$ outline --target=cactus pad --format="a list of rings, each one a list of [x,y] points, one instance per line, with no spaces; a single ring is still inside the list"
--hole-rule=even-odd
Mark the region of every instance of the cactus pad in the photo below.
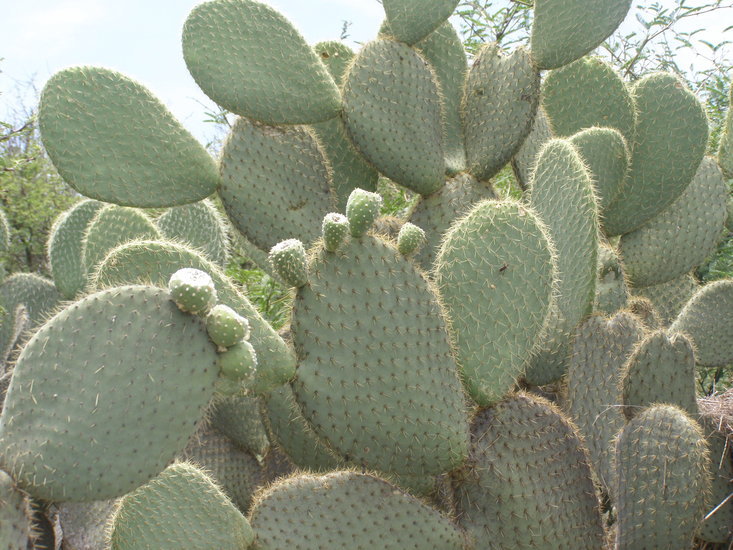
[[[156,219],[155,223],[164,238],[183,242],[201,251],[212,261],[222,267],[226,265],[228,254],[228,236],[224,219],[210,201],[206,200],[195,203],[169,209]]]
[[[389,26],[390,32],[396,39],[407,44],[412,45],[428,36],[450,17],[458,4],[459,0],[384,0],[383,4]]]
[[[126,206],[149,207],[174,206],[201,200],[214,192],[220,181],[214,161],[203,147],[145,87],[121,74],[103,68],[78,67],[63,70],[52,77],[43,88],[39,110],[39,125],[44,146],[56,168],[67,183],[87,197]]]
[[[192,268],[184,268],[173,274],[169,280],[168,287],[171,297],[181,311],[197,315],[205,316],[216,303],[217,297],[216,289],[212,279],[206,272]]]

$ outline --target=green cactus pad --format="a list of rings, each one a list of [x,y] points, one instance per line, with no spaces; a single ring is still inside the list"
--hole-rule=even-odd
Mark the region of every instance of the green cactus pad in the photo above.
[[[253,391],[268,387],[279,386],[290,380],[295,372],[295,357],[285,342],[263,318],[256,308],[232,283],[219,268],[198,253],[178,243],[171,243],[152,241],[137,241],[122,245],[109,254],[96,275],[95,283],[98,288],[115,285],[147,282],[164,287],[173,273],[182,268],[191,267],[204,271],[210,275],[214,281],[220,302],[229,305],[239,314],[248,319],[251,329],[250,343],[255,347],[258,360],[258,367]]]
[[[296,402],[292,389],[288,384],[271,392],[265,399],[267,416],[270,429],[281,449],[296,466],[304,470],[316,472],[326,472],[338,469],[344,465],[342,460],[338,458],[314,432],[303,417],[299,407]]]
[[[691,274],[686,274],[682,276],[662,284],[632,290],[634,294],[647,299],[651,302],[659,315],[661,324],[666,327],[673,322],[689,299],[690,299],[700,285]]]
[[[401,42],[412,45],[426,38],[443,24],[452,14],[459,2],[458,0],[386,0],[382,2],[387,18],[390,34]]]
[[[350,195],[347,203],[346,214],[349,224],[349,229],[352,237],[357,238],[361,237],[369,231],[380,212],[383,201],[381,195],[360,189],[355,189]]]
[[[100,500],[122,495],[154,476],[184,447],[211,396],[218,373],[215,348],[209,341],[203,323],[197,318],[180,312],[165,290],[152,287],[129,286],[111,289],[90,295],[64,309],[39,329],[23,350],[17,362],[0,421],[0,463],[11,472],[22,487],[35,496],[49,500]]]
[[[183,548],[215,548],[223,550],[243,550],[249,548],[255,537],[247,519],[243,516],[210,477],[193,465],[184,462],[174,464],[165,469],[159,476],[124,497],[115,516],[111,530],[111,550],[142,550],[154,548],[158,550],[179,550]]]
[[[610,128],[589,128],[574,135],[569,139],[570,143],[576,147],[590,174],[598,202],[599,214],[602,222],[604,211],[615,199],[621,191],[624,184],[629,164],[629,153],[626,142],[620,132]]]
[[[542,104],[550,120],[555,135],[559,137],[568,137],[582,130],[594,127],[612,128],[620,132],[629,145],[633,143],[635,122],[636,117],[634,101],[629,89],[616,71],[602,59],[594,57],[587,57],[561,68],[548,73],[542,84]]]
[[[426,197],[422,197],[411,212],[409,217],[410,221],[425,230],[427,242],[417,253],[414,258],[425,270],[431,270],[445,233],[455,221],[463,217],[477,203],[486,199],[499,199],[489,182],[478,182],[474,177],[467,173],[462,173],[447,180],[444,186],[438,192]]]
[[[168,287],[171,297],[181,311],[204,317],[216,303],[217,299],[216,287],[210,275],[200,270],[192,268],[184,268],[175,272],[169,280]]]
[[[537,110],[532,128],[520,148],[517,152],[512,160],[512,166],[518,185],[524,190],[529,188],[536,167],[536,163],[539,153],[546,142],[555,137],[550,126],[549,120],[541,104]]]
[[[610,490],[613,480],[613,439],[626,422],[621,410],[622,396],[620,388],[622,370],[637,343],[644,337],[644,327],[639,319],[628,312],[620,312],[608,320],[598,315],[591,316],[578,327],[569,361],[567,377],[567,396],[565,402],[565,409],[576,424],[585,440],[594,473],[603,488]]]
[[[400,230],[397,241],[397,246],[400,253],[406,256],[409,256],[417,252],[426,242],[426,234],[421,228],[407,221]]]
[[[367,550],[377,548],[387,550],[402,550],[408,548],[419,550],[461,550],[465,548],[462,533],[450,520],[417,499],[385,481],[371,475],[345,471],[339,471],[320,476],[301,474],[278,482],[259,495],[250,514],[250,520],[257,535],[257,549],[262,550],[280,550],[292,545],[295,540],[299,550]]]
[[[733,87],[731,87],[728,113],[726,119],[724,134],[721,138],[717,155],[717,159],[720,167],[727,179],[733,178],[733,108],[729,107],[733,104]]]
[[[543,332],[551,305],[553,292],[554,258],[547,230],[532,211],[519,203],[488,200],[480,203],[450,229],[446,235],[435,263],[435,279],[450,319],[458,360],[468,392],[474,400],[483,405],[494,403],[513,387],[516,380],[524,370]]]
[[[557,261],[558,298],[549,323],[546,341],[524,375],[531,384],[542,385],[558,379],[564,372],[569,351],[568,347],[577,325],[592,310],[597,272],[597,254],[599,233],[597,203],[589,175],[575,148],[568,141],[557,139],[548,142],[540,153],[529,194],[529,204],[547,226],[550,238],[555,246]]]
[[[285,17],[268,5],[248,0],[213,0],[198,5],[190,12],[183,29],[183,55],[189,71],[200,88],[216,103],[237,114],[268,124],[304,124],[326,120],[337,116],[341,106],[339,91],[326,68],[298,32]]]
[[[464,84],[468,68],[466,55],[460,37],[451,23],[446,21],[424,39],[416,44],[415,48],[421,53],[434,69],[437,80],[440,86],[443,109],[444,148],[446,169],[449,174],[456,174],[466,169],[466,155],[460,111]]]
[[[0,354],[4,356],[11,351],[11,346],[19,339],[18,327],[26,326],[32,328],[39,325],[57,306],[61,298],[53,283],[47,279],[31,273],[15,273],[4,280],[0,287],[0,304],[6,311],[0,323]],[[23,306],[28,322],[20,322],[19,306]]]
[[[705,261],[715,250],[727,216],[726,205],[729,189],[716,162],[710,157],[706,157],[700,165],[694,178],[684,191],[671,205],[639,229],[622,236],[619,246],[630,284],[638,288],[664,283],[679,277]]]
[[[339,87],[342,83],[349,66],[355,55],[352,49],[342,42],[338,41],[324,41],[316,44],[313,49],[316,55],[325,66],[335,82]]]
[[[366,235],[343,246],[335,254],[319,249],[313,251],[309,267],[309,284],[298,289],[294,304],[291,325],[293,340],[299,363],[293,386],[298,404],[311,427],[332,448],[351,462],[396,475],[426,477],[448,471],[463,462],[468,442],[467,423],[464,397],[450,345],[446,325],[438,298],[431,285],[410,261],[379,237]]]
[[[606,315],[612,315],[626,306],[629,295],[629,291],[622,265],[615,249],[599,242],[598,257],[598,270],[593,308],[593,313],[602,313]]]
[[[698,289],[682,310],[670,327],[670,332],[678,332],[687,335],[692,341],[695,348],[695,358],[697,363],[704,366],[713,367],[727,364],[733,362],[733,280],[725,279],[710,283]]]
[[[617,515],[615,548],[622,550],[644,548],[652,550],[691,548],[694,536],[705,513],[705,499],[710,487],[709,454],[701,428],[680,409],[669,405],[658,405],[646,409],[629,422],[616,440],[615,453],[617,479],[614,493]]]
[[[312,242],[319,237],[319,228],[316,221],[333,209],[334,198],[331,191],[331,179],[327,163],[312,131],[303,126],[277,127],[265,126],[240,118],[236,123],[222,151],[221,160],[222,185],[220,195],[229,218],[238,231],[262,250],[268,250],[278,242],[296,234],[304,242]]]
[[[227,350],[220,353],[218,359],[218,365],[222,376],[239,382],[246,388],[250,387],[254,381],[257,365],[256,353],[252,345],[246,341],[242,341],[234,345],[230,346]]]
[[[110,500],[94,501],[77,503],[73,502],[55,503],[58,521],[62,534],[62,550],[85,550],[94,550],[108,547],[108,532],[111,521],[118,504],[118,499],[108,499]]]
[[[104,204],[93,200],[85,200],[78,203],[58,217],[51,230],[47,248],[50,267],[55,285],[61,295],[66,299],[74,299],[84,288],[87,281],[87,274],[83,258],[84,239],[88,226]]]
[[[592,481],[586,452],[574,426],[554,405],[540,398],[521,393],[512,396],[493,407],[479,411],[472,424],[471,468],[459,473],[455,484],[459,523],[481,548],[523,549],[554,548],[602,550],[604,536],[599,504]],[[489,541],[491,546],[481,546]]]
[[[212,405],[207,414],[212,426],[226,436],[242,449],[257,457],[264,457],[270,447],[261,411],[262,399],[258,397],[246,395],[237,395],[216,400]]]
[[[87,197],[126,206],[149,207],[175,206],[201,200],[214,192],[220,181],[214,161],[203,147],[145,87],[123,75],[106,69],[93,67],[76,67],[57,72],[46,84],[42,92],[39,110],[39,125],[44,146],[54,165],[67,183]]]
[[[461,108],[469,170],[478,180],[487,180],[493,176],[513,157],[531,130],[539,101],[540,87],[540,76],[525,48],[518,48],[510,55],[504,55],[495,43],[484,47],[477,56],[467,77]]]
[[[570,63],[580,58],[601,44],[606,38],[612,34],[625,18],[631,6],[631,0],[536,0],[534,4],[534,21],[532,26],[531,43],[532,57],[540,69],[554,69]]]
[[[278,275],[288,286],[300,287],[308,283],[308,275],[306,269],[306,252],[303,243],[297,239],[288,239],[277,244],[270,250],[269,259],[275,271]]]
[[[204,426],[191,440],[180,456],[181,459],[193,464],[205,472],[215,482],[242,513],[246,513],[250,506],[254,494],[260,485],[264,484],[264,468],[254,456],[238,447],[224,435],[211,426]]]
[[[11,477],[4,472],[0,470],[0,547],[9,550],[23,550],[34,547],[31,543],[32,528],[27,500],[25,496],[15,485]]]
[[[163,237],[170,240],[177,240],[185,243],[201,251],[212,261],[222,267],[226,266],[228,255],[228,239],[226,223],[219,212],[210,201],[206,200],[191,204],[169,209],[156,219],[155,223]]]
[[[389,40],[376,40],[365,45],[351,66],[344,84],[344,118],[349,135],[356,147],[375,168],[388,178],[426,196],[439,189],[444,183],[445,164],[442,140],[442,118],[439,86],[434,71],[422,56],[405,44]]]
[[[350,232],[349,220],[344,215],[337,213],[329,213],[324,218],[322,224],[322,233],[324,248],[330,252],[335,252],[344,241]]]
[[[239,315],[229,306],[222,304],[218,304],[211,309],[206,319],[207,331],[209,336],[216,345],[225,348],[233,346],[243,339],[248,339],[250,331],[247,319]]]
[[[112,249],[121,244],[132,240],[143,239],[155,239],[161,236],[159,231],[153,222],[141,210],[113,205],[108,205],[99,210],[88,226],[84,238],[83,256],[84,264],[87,274],[91,273]]]
[[[637,110],[637,117],[631,167],[626,183],[616,200],[605,212],[604,229],[609,236],[627,233],[641,226],[666,208],[679,197],[693,178],[704,156],[708,135],[708,124],[704,110],[698,99],[690,92],[679,78],[669,73],[655,73],[638,80],[632,90]]]
[[[667,334],[665,330],[659,330],[650,334],[638,344],[624,368],[622,374],[621,386],[623,401],[623,411],[627,419],[631,419],[649,405],[662,403],[675,405],[691,415],[697,415],[695,363],[694,352],[689,340],[682,334]]]

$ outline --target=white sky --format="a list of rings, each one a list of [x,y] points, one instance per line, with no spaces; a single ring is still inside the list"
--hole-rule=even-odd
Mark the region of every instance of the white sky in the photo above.
[[[40,89],[51,75],[62,68],[75,65],[101,65],[120,71],[148,86],[203,143],[213,136],[211,125],[203,122],[205,109],[201,103],[212,108],[212,104],[198,89],[185,67],[180,46],[180,32],[188,13],[200,0],[0,0],[3,28],[0,41],[0,110],[0,120],[19,105],[19,90],[26,90],[30,80]],[[357,42],[366,42],[375,36],[383,17],[383,11],[377,0],[265,0],[288,17],[310,43],[338,39],[344,21],[351,21],[347,43],[357,50]],[[712,41],[718,40],[722,29],[733,22],[733,12],[725,15],[717,14],[705,22],[710,26],[706,35]],[[32,109],[35,99],[27,93],[22,101]],[[673,6],[674,0],[660,0]],[[733,31],[727,35],[733,40]]]

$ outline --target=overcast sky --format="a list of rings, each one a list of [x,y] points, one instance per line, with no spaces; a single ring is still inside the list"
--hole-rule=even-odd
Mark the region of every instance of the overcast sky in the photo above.
[[[180,43],[181,28],[189,12],[200,0],[0,0],[3,27],[0,39],[0,103],[0,118],[18,104],[18,94],[31,80],[40,88],[51,75],[63,68],[75,65],[100,65],[120,71],[148,86],[203,143],[213,135],[211,126],[203,122],[206,105],[213,109],[211,102],[201,93],[188,73],[183,60]],[[382,7],[377,0],[265,0],[289,18],[310,43],[338,39],[345,21],[350,21],[348,44],[358,50],[357,42],[366,42],[375,36],[383,17]],[[724,28],[726,17],[718,14],[709,21],[711,31]],[[34,98],[25,96],[26,107],[33,107]],[[733,23],[733,14],[729,13],[728,24]],[[674,0],[661,0],[672,4]]]

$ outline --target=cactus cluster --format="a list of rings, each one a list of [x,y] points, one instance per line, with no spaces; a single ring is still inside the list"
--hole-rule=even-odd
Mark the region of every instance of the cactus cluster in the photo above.
[[[723,544],[733,536],[730,433],[700,408],[695,389],[696,370],[733,363],[733,280],[700,285],[689,273],[714,250],[729,214],[725,177],[731,177],[733,125],[730,121],[716,158],[706,157],[707,123],[702,106],[675,75],[654,73],[629,86],[602,59],[586,56],[615,30],[630,9],[630,0],[536,0],[531,42],[508,53],[488,44],[470,62],[449,19],[457,0],[383,0],[386,18],[378,37],[356,52],[335,41],[310,46],[281,14],[256,0],[209,0],[193,9],[183,29],[183,56],[194,79],[210,98],[239,117],[216,162],[148,90],[125,76],[96,66],[65,69],[50,79],[42,92],[39,119],[44,146],[63,179],[87,198],[57,219],[47,245],[53,280],[15,274],[1,284],[0,546],[17,550],[53,537],[66,549],[313,549],[692,548],[696,540]],[[289,325],[278,334],[223,270],[234,235],[291,290]],[[374,187],[380,175],[420,196],[390,233],[377,229],[383,200]],[[491,179],[510,162],[523,193],[520,199],[502,199]]]

